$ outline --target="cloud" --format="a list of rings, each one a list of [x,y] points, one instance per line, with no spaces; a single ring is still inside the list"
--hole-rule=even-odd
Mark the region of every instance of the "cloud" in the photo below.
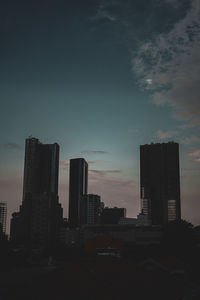
[[[140,210],[140,203],[138,183],[134,180],[117,177],[112,176],[112,174],[121,173],[121,170],[106,170],[108,171],[91,170],[89,173],[89,193],[97,194],[101,196],[101,200],[108,206],[114,206],[123,207],[127,208],[127,212],[128,216],[136,217]]]
[[[195,150],[190,152],[188,152],[188,156],[192,157],[193,159],[192,158],[191,162],[195,162],[200,163],[200,149]]]
[[[106,3],[102,3],[98,6],[97,10],[96,15],[91,18],[91,20],[97,21],[100,20],[107,20],[111,22],[117,21],[116,20],[116,16],[115,16],[109,11],[109,7],[110,3],[108,1],[107,5]]]
[[[67,171],[69,170],[70,162],[70,160],[66,160],[64,161],[60,161],[60,163],[59,163],[62,169],[62,170]],[[101,163],[106,163],[104,162],[108,163],[108,161],[102,160],[95,160],[93,161],[88,161],[86,162],[90,165],[93,165]],[[102,171],[104,172],[108,172],[109,174],[109,170],[107,171]],[[111,169],[110,172],[112,171]]]
[[[195,163],[200,163],[200,157],[198,158],[197,158],[190,160],[190,162]]]
[[[68,166],[70,163],[70,161],[68,160],[64,160],[66,161],[60,161],[60,165],[64,166]]]
[[[181,140],[181,143],[186,145],[195,144],[193,143],[198,143],[200,140],[200,138],[196,136],[192,136]]]
[[[200,157],[200,149],[198,149],[191,152],[188,152],[188,155],[192,157]]]
[[[153,82],[152,79],[148,79],[150,78],[146,79],[146,82],[148,85],[152,85]]]
[[[106,163],[109,161],[101,160],[96,160],[92,161],[88,161],[89,166],[91,164],[103,163],[107,162]]]
[[[174,7],[178,7],[180,3],[179,4],[179,0],[165,0],[165,2],[170,4],[174,6]]]
[[[113,174],[120,173],[123,171],[119,170],[115,169],[116,170],[89,170],[89,173],[92,174],[97,174],[103,176],[107,175],[108,174]]]
[[[100,150],[85,150],[80,152],[83,154],[107,154],[108,152]]]
[[[21,150],[24,148],[22,146],[16,143],[12,142],[7,142],[9,143],[4,144],[4,147],[8,148],[6,149],[17,150]]]
[[[64,167],[64,169],[68,169],[70,164],[70,160],[66,160],[64,161],[60,161],[60,166]],[[87,161],[87,162],[90,166],[90,164],[94,165],[93,164],[101,163],[105,163],[106,162],[107,164],[107,161],[103,160],[95,160],[93,161]]]
[[[196,167],[198,168],[182,168],[183,171],[200,171],[200,167]]]
[[[108,206],[114,206],[123,207],[127,208],[127,215],[131,217],[137,216],[140,210],[139,190],[137,182],[128,178],[120,178],[121,170],[103,170],[105,171],[97,170],[89,170],[88,175],[88,193],[97,194],[101,196],[101,200]],[[64,216],[68,216],[69,182],[60,178],[59,190],[60,200],[62,204],[64,211]]]
[[[166,131],[158,130],[157,132],[157,136],[161,139],[166,139],[170,138],[174,136],[179,132],[175,131]]]
[[[137,52],[138,53],[133,52],[132,64],[132,68],[139,78],[139,82],[141,87],[152,90],[152,98],[154,103],[158,105],[169,105],[173,110],[173,116],[177,119],[185,121],[193,127],[200,126],[200,103],[199,99],[200,91],[200,11],[199,0],[194,0],[191,5],[191,7],[183,19],[176,23],[172,29],[167,33],[161,33],[155,38],[150,39],[142,44]],[[152,85],[147,82],[150,77],[152,81]]]
[[[68,170],[69,169],[70,161],[68,160],[64,160],[66,161],[60,161],[59,163],[63,170]]]

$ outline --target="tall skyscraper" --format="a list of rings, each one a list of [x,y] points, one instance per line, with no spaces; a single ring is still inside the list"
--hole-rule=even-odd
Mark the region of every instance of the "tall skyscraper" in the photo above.
[[[70,227],[77,227],[81,225],[80,223],[81,213],[81,201],[83,201],[83,195],[87,194],[88,186],[88,165],[86,161],[82,158],[77,158],[75,159],[71,159],[70,162],[70,168],[69,189],[69,223]]]
[[[42,144],[37,138],[33,138],[26,139],[25,151],[24,174],[23,197],[25,199],[29,193],[34,194],[38,194],[51,193],[58,194],[58,177],[59,155],[59,146],[57,143],[53,144]]]
[[[163,225],[170,221],[182,218],[181,217],[180,200],[180,186],[179,163],[179,145],[174,142],[160,143],[140,146],[140,188],[142,204],[142,209],[144,214],[148,215],[151,220],[153,225],[157,225],[159,224]]]
[[[6,226],[7,210],[7,203],[5,202],[0,202],[0,234],[3,233],[1,234],[6,234]]]
[[[59,144],[42,144],[38,139],[30,137],[31,138],[26,139],[25,152],[24,173],[23,196],[22,204],[20,207],[20,212],[13,214],[13,218],[11,221],[11,240],[15,241],[19,240],[19,242],[26,244],[32,248],[37,247],[51,247],[55,245],[59,235],[59,227],[62,220],[62,208],[58,201],[58,178],[59,156]]]

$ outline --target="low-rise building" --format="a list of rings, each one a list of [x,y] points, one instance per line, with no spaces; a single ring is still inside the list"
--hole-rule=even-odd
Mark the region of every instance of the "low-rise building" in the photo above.
[[[102,210],[101,217],[101,224],[118,224],[120,219],[121,218],[125,218],[126,216],[126,209],[124,208],[120,208],[116,207],[112,208],[106,207]]]

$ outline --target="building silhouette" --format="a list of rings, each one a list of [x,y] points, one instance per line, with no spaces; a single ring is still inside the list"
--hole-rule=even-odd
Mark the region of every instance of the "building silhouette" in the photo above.
[[[5,202],[0,202],[0,234],[6,234],[6,227],[7,211],[7,203]]]
[[[62,208],[58,201],[58,180],[59,158],[59,144],[42,144],[38,139],[30,137],[31,138],[26,139],[25,151],[24,172],[23,195],[22,205],[20,207],[20,212],[12,214],[11,227],[11,241],[18,243],[22,243],[31,248],[45,248],[54,247],[58,241],[59,235],[60,225],[62,221]]]
[[[38,139],[34,138],[26,138],[25,151],[24,174],[23,195],[23,199],[27,198],[28,194],[38,194],[51,193],[58,194],[58,177],[59,155],[59,146],[57,143],[51,144],[42,144]]]
[[[99,195],[93,194],[88,194],[84,195],[82,200],[81,203],[81,217],[80,221],[81,225],[90,224],[88,225],[100,224],[100,217],[103,203],[101,203],[101,199]]]
[[[180,202],[180,186],[179,163],[179,145],[174,142],[160,143],[140,146],[140,189],[143,213],[147,214],[153,225],[163,225],[170,221],[182,218],[181,217]]]
[[[101,217],[101,224],[118,224],[120,220],[120,218],[125,218],[126,216],[126,208],[122,208],[114,207],[112,208],[106,207],[102,210]]]
[[[87,194],[88,186],[88,165],[86,161],[82,158],[77,158],[75,159],[71,159],[70,162],[70,167],[69,188],[69,226],[72,227],[79,227],[81,224],[81,217],[82,213],[81,210],[82,208],[81,203],[83,200],[83,195]]]
[[[20,212],[15,212],[11,214],[13,215],[12,216],[10,226],[10,241],[15,245],[23,245],[25,241],[25,237],[23,233],[24,233],[24,226],[22,217]]]

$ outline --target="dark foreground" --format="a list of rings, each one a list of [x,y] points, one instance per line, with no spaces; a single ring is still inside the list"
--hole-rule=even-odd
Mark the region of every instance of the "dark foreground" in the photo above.
[[[178,275],[173,275],[163,270],[148,270],[142,266],[136,264],[130,260],[121,259],[109,257],[96,257],[92,258],[86,258],[65,262],[50,266],[35,266],[24,268],[20,268],[0,273],[1,278],[0,285],[0,300],[16,300],[21,299],[32,300],[44,299],[65,300],[70,299],[105,300],[103,299],[115,300],[122,299],[126,300],[130,299],[137,300],[150,299],[157,300],[181,300],[190,299],[185,297],[193,288],[188,282],[186,276],[182,274]]]

